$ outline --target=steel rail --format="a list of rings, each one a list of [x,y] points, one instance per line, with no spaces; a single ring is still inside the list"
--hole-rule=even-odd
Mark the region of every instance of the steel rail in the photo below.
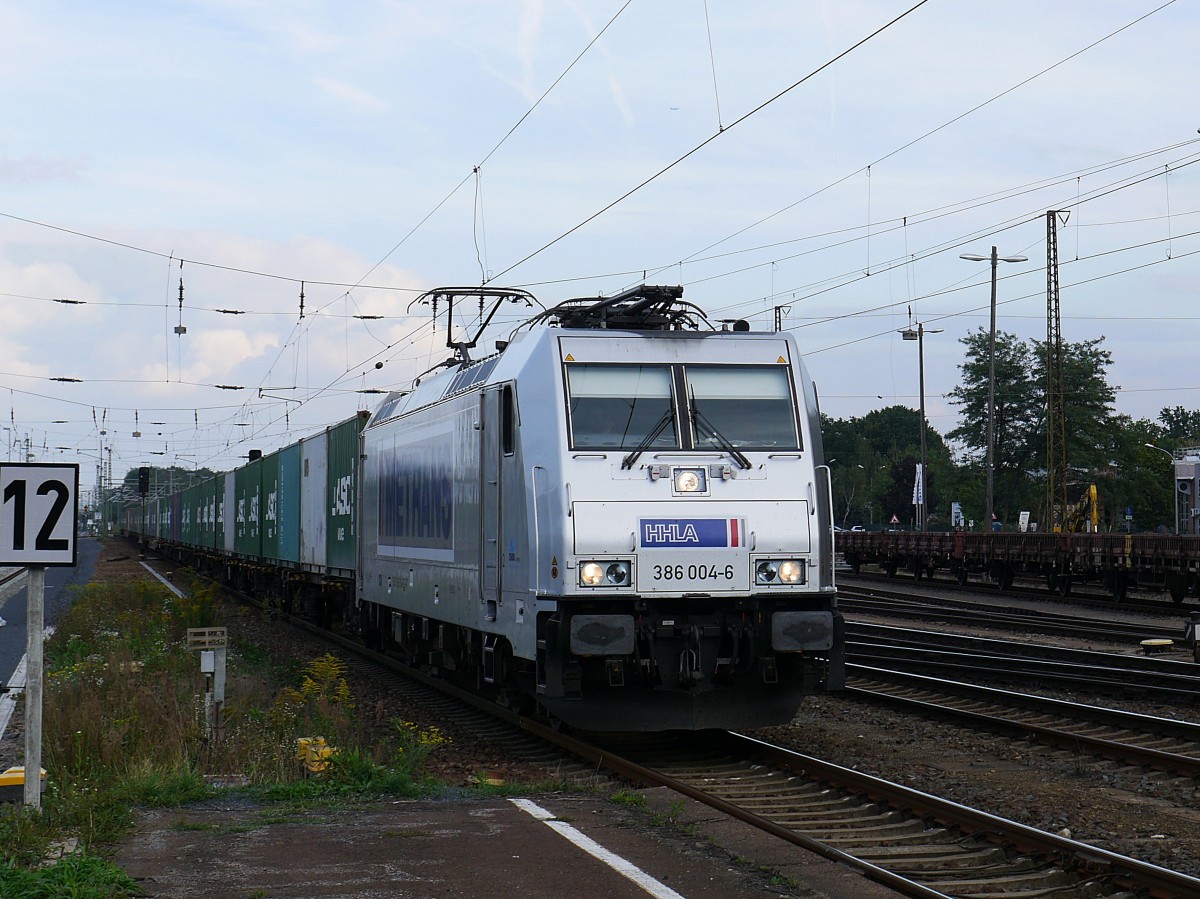
[[[892,654],[920,661],[925,656],[943,655],[947,659],[978,660],[972,665],[965,661],[966,667],[995,669],[1018,667],[1033,676],[1039,666],[1046,675],[1092,671],[1119,674],[1127,682],[1136,677],[1140,688],[1200,694],[1200,663],[1138,655],[1075,649],[1009,639],[995,639],[962,634],[922,630],[861,622],[847,622],[847,650],[861,654],[869,652],[878,655]]]
[[[1159,625],[1119,621],[1104,621],[1017,607],[1008,607],[894,591],[871,590],[839,587],[839,605],[843,611],[904,618],[929,619],[931,609],[936,611],[940,622],[999,628],[1020,629],[1036,628],[1039,633],[1119,642],[1123,640],[1164,639],[1182,640],[1183,626],[1171,628]]]
[[[861,570],[840,576],[839,581],[845,578],[854,578],[870,582],[900,581],[920,585],[928,585],[954,592],[977,593],[991,592],[1000,595],[1052,601],[1084,607],[1119,608],[1124,611],[1141,611],[1162,613],[1171,610],[1189,612],[1200,608],[1194,603],[1176,602],[1170,599],[1152,600],[1135,600],[1128,595],[1120,601],[1115,600],[1100,581],[1081,582],[1075,580],[1075,587],[1084,586],[1096,588],[1083,592],[1078,592],[1073,588],[1069,594],[1065,595],[1045,587],[1031,587],[1016,583],[1001,591],[994,581],[970,580],[963,584],[951,579],[941,579],[930,576],[921,578],[889,576],[883,570],[877,573]],[[1018,576],[1017,581],[1029,581],[1039,579],[1031,575]],[[1155,591],[1154,595],[1159,595],[1161,591]]]
[[[877,797],[893,806],[907,808],[917,815],[931,815],[944,822],[954,824],[967,832],[993,838],[998,842],[1009,844],[1021,851],[1039,855],[1059,853],[1074,858],[1087,871],[1101,871],[1121,880],[1130,888],[1145,887],[1156,897],[1200,896],[1200,879],[1063,837],[868,775],[745,736],[731,733],[720,736],[728,742],[730,751],[742,756],[753,756],[785,769],[803,773]]]
[[[559,747],[589,760],[595,765],[627,781],[644,786],[663,786],[793,845],[849,867],[876,882],[887,886],[905,895],[925,899],[952,899],[945,894],[830,845],[783,826],[678,778],[643,765],[576,737],[556,731],[530,719],[522,719],[522,727]]]
[[[1101,723],[1126,729],[1144,737],[1152,727],[1154,735],[1166,735],[1190,741],[1200,747],[1200,725],[1018,693],[865,666],[850,665],[847,672],[863,678],[874,677],[933,692],[947,694],[948,702],[939,697],[920,699],[869,686],[847,683],[844,695],[912,710],[924,715],[963,720],[989,730],[998,730],[1022,737],[1032,736],[1044,744],[1070,750],[1083,750],[1100,757],[1150,768],[1186,777],[1200,777],[1200,755],[1189,755],[1093,735],[957,706],[952,701],[985,702],[997,706],[1039,711],[1075,719],[1088,726]]]
[[[17,579],[26,574],[27,574],[27,568],[15,568],[0,576],[0,588]]]

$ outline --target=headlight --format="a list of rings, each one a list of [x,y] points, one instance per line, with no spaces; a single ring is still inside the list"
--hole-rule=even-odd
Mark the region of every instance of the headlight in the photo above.
[[[706,473],[704,469],[681,468],[675,470],[673,480],[675,493],[703,493],[706,489]]]
[[[580,567],[580,583],[584,586],[598,586],[603,582],[604,574],[604,568],[599,562],[585,562]]]
[[[757,563],[755,570],[755,580],[757,584],[765,585],[774,584],[803,584],[805,580],[805,567],[803,561],[793,560],[763,560]]]
[[[778,570],[780,581],[784,583],[801,583],[803,576],[803,567],[801,563],[793,560],[787,560],[780,563]]]
[[[629,586],[631,579],[631,562],[623,560],[616,561],[586,561],[579,564],[579,582],[581,586],[588,587],[611,586]]]
[[[610,584],[617,585],[623,585],[629,583],[630,577],[630,566],[628,562],[613,562],[608,565],[605,574],[606,579]]]

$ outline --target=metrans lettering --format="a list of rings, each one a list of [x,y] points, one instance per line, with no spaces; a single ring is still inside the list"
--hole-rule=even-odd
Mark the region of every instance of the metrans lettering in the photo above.
[[[644,548],[732,548],[744,546],[745,519],[710,518],[671,519],[639,519],[640,544]]]
[[[379,542],[381,546],[453,549],[453,483],[450,465],[453,458],[453,446],[448,435],[384,451],[381,458],[379,492]]]

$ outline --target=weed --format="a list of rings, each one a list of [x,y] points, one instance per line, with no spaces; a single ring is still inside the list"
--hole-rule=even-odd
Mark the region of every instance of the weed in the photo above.
[[[617,804],[639,809],[644,809],[647,805],[647,800],[645,795],[640,791],[623,788],[619,788],[610,797],[611,801]]]
[[[655,825],[662,826],[666,825],[673,826],[678,826],[682,820],[685,806],[683,800],[676,800],[671,802],[666,810],[655,812],[652,816],[652,821]]]
[[[52,866],[27,869],[6,861],[0,861],[0,894],[9,899],[42,899],[46,897],[70,896],[91,899],[115,899],[141,893],[139,885],[109,861],[81,852],[65,857]]]

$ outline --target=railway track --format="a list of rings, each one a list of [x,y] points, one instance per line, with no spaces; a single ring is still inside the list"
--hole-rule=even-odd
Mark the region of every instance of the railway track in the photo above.
[[[1053,896],[1058,897],[1200,896],[1200,880],[1010,821],[858,772],[736,734],[723,733],[701,740],[695,736],[600,740],[591,750],[582,745],[574,751],[591,752],[597,763],[634,782],[663,785],[788,842],[840,862],[908,896],[935,897]]]
[[[14,582],[27,572],[25,568],[0,568],[0,590]]]
[[[934,611],[938,623],[1025,631],[1034,630],[1042,634],[1104,641],[1137,646],[1145,639],[1170,639],[1181,643],[1184,631],[1182,619],[1176,611],[1177,624],[1159,624],[1063,614],[1044,609],[1000,604],[994,601],[977,601],[874,587],[843,586],[839,586],[839,605],[844,612],[928,621]]]
[[[591,779],[601,771],[640,785],[662,785],[787,842],[838,861],[903,894],[918,897],[1025,895],[1068,897],[1200,896],[1200,879],[1074,841],[737,734],[717,733],[670,735],[573,735],[562,733],[411,669],[342,637],[296,620],[298,626],[349,651],[355,667],[368,666],[377,680],[381,666],[395,681],[395,689],[523,760],[534,760],[563,779]]]
[[[1200,699],[1200,664],[1152,657],[1071,649],[1009,639],[1004,640],[859,622],[846,622],[847,661],[856,664],[967,678],[1071,687],[1097,691],[1167,699],[1190,704]]]
[[[1166,614],[1172,613],[1182,615],[1200,608],[1194,596],[1183,602],[1175,602],[1169,599],[1144,599],[1137,595],[1127,594],[1119,601],[1097,583],[1093,592],[1074,591],[1065,595],[1044,585],[1035,586],[1036,580],[1023,578],[1003,588],[995,582],[972,580],[961,583],[952,578],[935,578],[928,574],[919,579],[903,572],[890,575],[883,571],[875,572],[861,569],[856,572],[840,572],[837,577],[839,588],[877,583],[898,582],[932,586],[940,590],[968,593],[992,592],[1002,595],[1054,601],[1078,606]]]
[[[875,703],[883,702],[920,714],[964,722],[971,726],[1001,732],[1074,752],[1081,752],[1120,763],[1160,771],[1179,778],[1200,778],[1200,724],[1134,713],[901,672],[850,665],[845,695]],[[1194,784],[1180,784],[1180,788],[1196,789]]]

